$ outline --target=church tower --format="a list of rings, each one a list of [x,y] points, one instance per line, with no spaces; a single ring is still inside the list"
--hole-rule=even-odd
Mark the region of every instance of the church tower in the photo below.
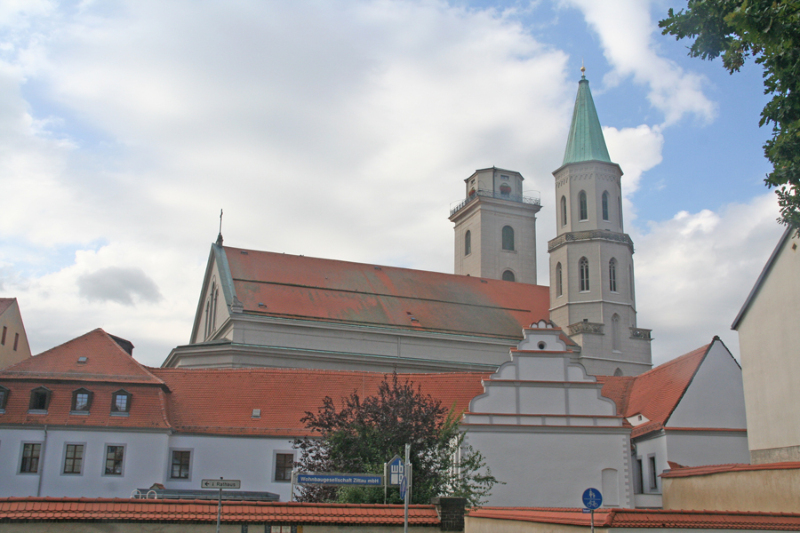
[[[491,167],[479,170],[465,180],[465,199],[452,210],[449,218],[455,225],[455,274],[505,280],[533,284],[537,283],[535,226],[537,213],[541,208],[539,197],[528,197],[523,195],[523,176],[518,172]]]
[[[579,361],[592,375],[637,375],[651,368],[650,330],[638,328],[636,320],[635,290],[632,240],[623,230],[621,191],[622,168],[610,159],[587,80],[583,74],[579,86],[562,167],[554,171],[556,196],[557,236],[547,243],[550,256],[550,318],[581,346]]]

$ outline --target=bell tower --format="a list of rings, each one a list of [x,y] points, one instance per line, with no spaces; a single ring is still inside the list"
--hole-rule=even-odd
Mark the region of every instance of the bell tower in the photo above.
[[[455,225],[455,274],[534,284],[537,282],[536,258],[536,238],[535,234],[536,214],[541,208],[539,197],[523,196],[523,177],[519,172],[492,167],[475,171],[465,182],[465,199],[452,209],[449,218]]]
[[[550,256],[550,318],[581,346],[579,361],[592,375],[637,375],[651,368],[650,330],[637,328],[633,256],[633,242],[623,229],[621,193],[622,168],[610,159],[583,66],[562,167],[554,171],[556,198],[557,236],[547,243]]]

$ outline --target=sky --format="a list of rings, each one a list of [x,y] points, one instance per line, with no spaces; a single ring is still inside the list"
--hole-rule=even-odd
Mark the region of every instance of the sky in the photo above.
[[[653,329],[653,359],[656,365],[710,342],[717,334],[738,358],[738,338],[730,327],[782,232],[775,195],[762,184],[769,167],[761,148],[770,131],[757,125],[765,101],[760,69],[751,63],[731,77],[720,64],[687,57],[687,44],[661,35],[656,23],[681,2],[661,0],[446,1],[442,0],[278,2],[6,0],[0,10],[0,297],[17,297],[33,353],[38,353],[99,327],[133,342],[137,360],[158,367],[174,346],[188,343],[210,245],[216,238],[223,208],[222,233],[229,246],[453,273],[453,230],[448,209],[465,197],[464,180],[476,169],[496,166],[522,172],[527,195],[540,195],[543,206],[536,225],[539,284],[548,284],[547,241],[555,236],[554,170],[560,166],[583,62],[612,160],[621,165],[626,230],[635,242],[638,326]]]

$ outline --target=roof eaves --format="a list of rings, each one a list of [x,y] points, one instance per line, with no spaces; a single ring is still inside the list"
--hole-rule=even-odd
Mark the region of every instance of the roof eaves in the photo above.
[[[742,307],[731,326],[731,330],[737,330],[739,324],[746,314],[749,309],[750,305],[760,290],[762,283],[769,273],[780,251],[791,234],[796,229],[789,225],[786,229],[761,272]]]

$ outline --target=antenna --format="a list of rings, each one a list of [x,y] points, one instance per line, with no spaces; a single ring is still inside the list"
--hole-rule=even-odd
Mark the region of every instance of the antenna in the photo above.
[[[223,242],[222,232],[221,234],[222,224],[223,210],[221,207],[220,212],[220,217],[219,215],[220,220],[219,227],[219,232],[216,243],[218,246],[222,246]]]

